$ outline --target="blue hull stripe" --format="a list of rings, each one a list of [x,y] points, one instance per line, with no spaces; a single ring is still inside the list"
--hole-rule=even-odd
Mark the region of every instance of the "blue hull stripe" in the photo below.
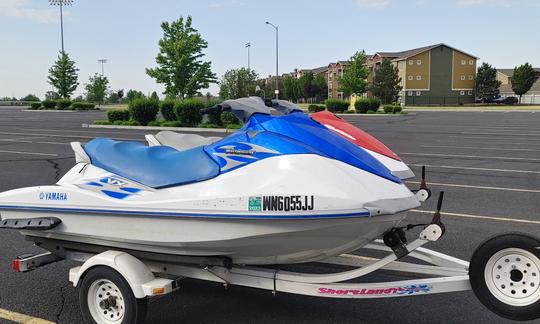
[[[340,218],[349,218],[370,216],[369,212],[365,211],[361,211],[354,213],[330,214],[304,215],[279,215],[257,214],[242,215],[240,214],[212,214],[190,213],[156,212],[150,212],[123,210],[112,210],[90,209],[66,208],[40,207],[34,206],[22,206],[0,205],[0,209],[9,210],[45,211],[46,212],[73,213],[105,214],[118,215],[160,216],[173,217],[202,218],[217,218],[240,219],[317,219]]]

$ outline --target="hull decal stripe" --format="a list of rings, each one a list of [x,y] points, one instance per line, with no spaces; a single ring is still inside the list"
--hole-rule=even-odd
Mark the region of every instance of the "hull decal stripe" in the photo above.
[[[295,215],[282,215],[260,214],[216,214],[194,213],[155,212],[148,211],[115,210],[91,209],[67,208],[42,207],[36,206],[24,206],[0,205],[0,209],[9,210],[16,210],[39,211],[49,212],[70,213],[110,214],[113,215],[129,215],[152,216],[183,217],[221,218],[246,219],[312,219],[365,217],[370,215],[368,211],[361,211],[353,213],[329,214]]]

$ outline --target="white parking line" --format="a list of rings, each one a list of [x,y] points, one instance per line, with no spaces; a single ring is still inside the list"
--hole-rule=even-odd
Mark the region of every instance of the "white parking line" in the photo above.
[[[514,149],[508,148],[503,148],[483,147],[477,147],[459,146],[439,145],[421,145],[421,147],[432,148],[453,148],[464,149],[485,150],[490,150],[511,151],[517,151],[536,152],[540,152],[540,149],[522,149],[518,148]]]
[[[440,157],[461,158],[465,158],[484,159],[507,160],[523,161],[540,162],[540,159],[530,158],[511,157],[489,156],[467,155],[440,154],[432,153],[416,153],[406,152],[402,152],[398,154],[401,155],[421,156],[432,157]]]
[[[540,143],[536,143],[539,141],[537,140],[536,139],[534,143],[516,142],[514,141],[510,142],[506,142],[498,141],[494,142],[490,141],[489,144],[492,145],[498,145],[496,144],[504,145],[525,146],[540,146]],[[469,144],[486,144],[486,141],[473,141],[467,140],[466,143]],[[439,142],[449,142],[456,143],[456,140],[450,139],[440,139],[436,141]],[[469,139],[476,139],[476,137],[466,137]]]
[[[498,221],[510,222],[530,224],[540,225],[540,221],[522,219],[520,218],[510,218],[490,216],[466,214],[462,213],[443,212],[439,212],[443,216],[461,217],[465,218],[480,219]],[[425,214],[433,214],[435,211],[411,209],[410,212],[420,213]]]
[[[39,318],[19,313],[14,312],[0,308],[0,319],[3,319],[12,322],[24,324],[56,324],[53,322],[49,321]]]
[[[48,156],[58,156],[57,154],[47,153],[29,152],[18,151],[0,150],[0,153],[5,153],[18,154],[31,155]]]
[[[540,193],[540,190],[526,189],[514,188],[498,187],[482,186],[478,186],[459,184],[451,184],[443,183],[429,182],[428,184],[430,185],[448,187],[452,187],[469,188],[474,189],[493,190],[508,191],[521,192],[536,193]],[[414,181],[405,181],[405,182],[413,184],[419,184],[422,182]]]
[[[473,136],[462,136],[450,135],[446,137],[456,138],[473,139],[481,139],[496,140],[500,140],[500,138],[492,137]],[[534,139],[520,138],[519,141],[527,141],[529,140],[535,142],[533,143],[538,143],[538,139]],[[532,144],[529,144],[524,143],[522,144],[530,145]],[[513,141],[512,143],[514,143]]]
[[[71,135],[67,135],[47,134],[34,134],[34,135],[46,137],[70,138],[75,138],[92,139],[96,138],[95,136],[91,136]],[[0,134],[7,135],[29,135],[31,134],[25,133],[5,132],[0,132]],[[129,138],[111,137],[118,140],[131,140],[131,141],[135,140],[135,141],[140,139],[133,138]],[[98,135],[100,134],[95,134]]]
[[[433,168],[454,169],[472,170],[483,171],[507,172],[520,173],[536,174],[540,174],[540,171],[524,170],[502,169],[485,168],[473,167],[469,167],[449,166],[441,165],[419,164],[408,164],[411,166],[421,167],[424,166]]]
[[[536,133],[520,133],[506,134],[502,134],[497,132],[491,133],[487,133],[469,132],[460,132],[460,134],[467,134],[471,135],[475,134],[480,135],[493,135],[512,136],[540,136],[540,134]]]

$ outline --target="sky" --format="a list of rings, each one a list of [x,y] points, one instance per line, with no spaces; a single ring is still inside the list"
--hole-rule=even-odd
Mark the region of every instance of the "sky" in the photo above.
[[[208,42],[205,59],[211,61],[213,70],[220,78],[227,69],[245,67],[247,63],[246,43],[251,42],[251,67],[262,77],[275,73],[275,31],[264,22],[268,20],[279,27],[279,73],[289,72],[296,68],[313,68],[326,65],[330,62],[347,59],[357,51],[364,50],[369,54],[379,51],[399,51],[433,44],[444,43],[474,55],[498,68],[510,68],[528,62],[536,67],[540,66],[540,0],[310,0],[196,0],[168,0],[150,1],[128,0],[74,0],[73,5],[64,8],[64,34],[65,48],[80,70],[79,79],[80,85],[75,95],[83,94],[89,76],[102,70],[97,59],[106,58],[105,75],[109,78],[111,89],[136,89],[148,93],[153,91],[162,92],[164,88],[144,73],[146,67],[154,67],[161,32],[160,23],[177,19],[182,16],[192,16],[194,25]],[[41,97],[52,88],[47,82],[48,70],[55,60],[60,50],[60,30],[59,7],[49,5],[48,0],[0,0],[0,97],[9,96],[21,97],[31,93]],[[215,94],[219,85],[212,85],[209,90]]]

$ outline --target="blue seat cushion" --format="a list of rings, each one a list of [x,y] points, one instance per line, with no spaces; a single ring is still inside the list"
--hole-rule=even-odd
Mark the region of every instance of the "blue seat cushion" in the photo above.
[[[158,146],[148,147],[140,142],[130,141],[117,141],[106,138],[97,138],[87,143],[84,148],[94,166],[98,167],[122,177],[135,181],[152,188],[159,188],[176,186],[206,180],[217,176],[220,171],[218,164],[204,151],[203,146],[184,151],[180,151],[167,146]]]

